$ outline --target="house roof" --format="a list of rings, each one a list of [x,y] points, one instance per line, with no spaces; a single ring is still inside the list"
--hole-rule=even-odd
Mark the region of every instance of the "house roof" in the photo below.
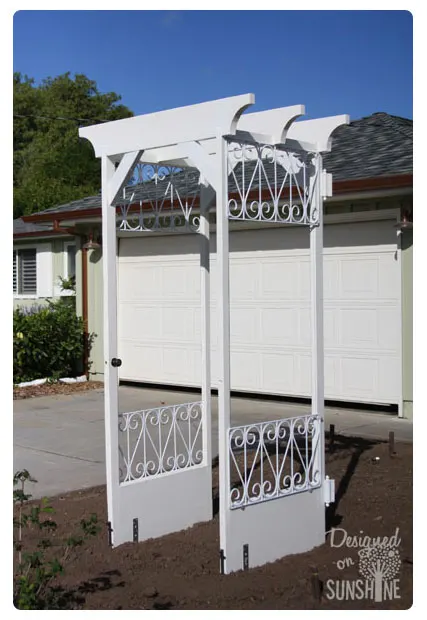
[[[332,151],[324,154],[324,168],[333,175],[334,194],[344,193],[350,191],[372,189],[379,187],[386,188],[401,186],[411,187],[412,183],[413,161],[413,120],[378,112],[337,128],[332,135]],[[70,213],[89,215],[98,211],[101,206],[101,192],[99,194],[70,202],[25,217],[26,221],[37,220],[39,215],[44,220]],[[196,174],[191,184],[183,180],[188,195],[198,192],[198,178]],[[148,184],[144,182],[143,195],[147,197]],[[135,200],[139,200],[137,187],[135,187]],[[179,181],[177,176],[174,182]]]
[[[54,235],[59,236],[63,236],[65,235],[53,230],[53,226],[48,223],[43,223],[25,222],[22,218],[18,218],[13,221],[13,233],[14,237],[35,237],[50,236]]]
[[[24,222],[21,218],[13,220],[13,231],[14,235],[33,233],[42,233],[48,231],[52,231],[52,226],[48,224],[38,224],[31,222]]]
[[[348,125],[338,127],[333,134],[332,143],[332,151],[324,154],[324,168],[333,175],[335,181],[407,174],[413,174],[413,120],[390,115],[383,112],[378,112],[369,116],[353,121]]]

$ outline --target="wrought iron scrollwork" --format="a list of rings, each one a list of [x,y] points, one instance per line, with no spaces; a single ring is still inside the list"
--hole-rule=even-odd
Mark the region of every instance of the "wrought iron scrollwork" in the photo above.
[[[172,231],[189,231],[198,232],[200,223],[200,216],[194,212],[194,207],[199,194],[199,186],[200,174],[198,170],[193,168],[181,169],[173,166],[139,163],[135,167],[131,181],[123,190],[123,195],[114,205],[120,209],[120,220],[118,226],[119,231],[138,232],[152,232],[165,230]]]
[[[316,185],[320,179],[318,154],[304,151],[296,152],[287,151],[283,147],[244,142],[233,138],[228,141],[228,216],[230,220],[242,220],[271,222],[287,224],[314,225],[318,223],[318,212],[313,198]]]
[[[236,427],[229,429],[230,474],[232,482],[229,494],[230,508],[234,509],[320,487],[321,480],[319,455],[320,419],[318,415],[307,415],[298,417],[282,419]]]
[[[121,414],[119,418],[120,470],[121,483],[154,477],[177,470],[187,469],[199,465],[203,462],[204,450],[202,434],[203,416],[203,402],[195,402],[178,405],[173,405]]]

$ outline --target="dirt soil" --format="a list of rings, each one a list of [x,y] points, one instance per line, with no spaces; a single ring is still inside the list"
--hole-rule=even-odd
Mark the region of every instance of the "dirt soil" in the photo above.
[[[70,535],[78,526],[80,519],[96,512],[103,526],[102,533],[81,550],[79,557],[67,566],[59,584],[67,594],[67,604],[73,608],[94,609],[318,609],[408,609],[412,603],[412,444],[396,443],[394,455],[390,457],[388,443],[336,436],[333,450],[328,443],[326,459],[327,473],[336,483],[336,502],[327,509],[327,529],[342,528],[351,536],[392,536],[398,527],[400,567],[396,577],[399,597],[378,602],[370,598],[340,600],[343,580],[349,583],[362,578],[359,572],[358,549],[332,546],[330,534],[325,544],[306,553],[290,556],[265,566],[222,576],[219,571],[218,468],[214,467],[213,480],[214,520],[177,533],[139,543],[128,543],[114,549],[108,547],[106,500],[105,486],[54,497],[51,502],[56,512],[54,518],[59,525],[56,536]],[[318,572],[318,580],[312,575]]]
[[[86,382],[81,382],[69,384],[60,382],[54,383],[46,383],[41,385],[22,387],[13,387],[13,399],[15,400],[42,396],[65,395],[96,389],[103,389],[104,385],[103,382],[95,381],[84,381]]]

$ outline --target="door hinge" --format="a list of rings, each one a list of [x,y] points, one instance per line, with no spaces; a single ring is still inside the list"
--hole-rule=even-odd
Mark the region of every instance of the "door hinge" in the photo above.
[[[331,479],[327,476],[326,476],[323,487],[324,489],[324,501],[327,506],[331,505],[330,504],[335,502],[335,480]]]

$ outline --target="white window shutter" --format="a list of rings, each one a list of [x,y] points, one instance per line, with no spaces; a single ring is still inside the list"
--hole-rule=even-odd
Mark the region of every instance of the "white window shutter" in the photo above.
[[[53,293],[53,266],[52,243],[47,243],[37,246],[37,297],[52,297]]]

